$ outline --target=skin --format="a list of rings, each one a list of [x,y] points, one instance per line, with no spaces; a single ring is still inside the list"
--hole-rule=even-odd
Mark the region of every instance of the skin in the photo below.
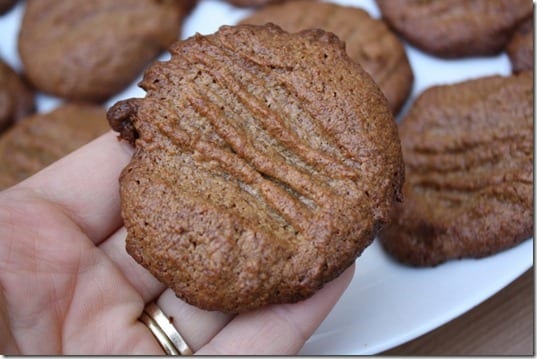
[[[334,306],[352,279],[354,265],[309,299],[295,304],[275,305],[235,316],[200,310],[181,301],[127,254],[124,249],[126,233],[121,221],[118,177],[122,169],[130,160],[132,147],[116,139],[116,134],[109,132],[16,186],[0,192],[0,354],[163,354],[162,350],[147,327],[138,320],[146,303],[155,300],[166,314],[173,317],[173,322],[196,354],[214,355],[219,354],[296,354]]]

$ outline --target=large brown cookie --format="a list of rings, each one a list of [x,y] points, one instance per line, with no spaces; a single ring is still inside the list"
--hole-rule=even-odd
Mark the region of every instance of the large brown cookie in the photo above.
[[[179,37],[182,18],[187,10],[183,8],[191,6],[192,0],[72,0],[68,1],[46,0],[28,0],[19,35],[19,52],[27,74],[31,82],[42,91],[71,100],[102,101],[121,90],[135,79],[146,64]]]
[[[20,119],[28,115],[34,111],[34,95],[25,82],[12,68],[0,59],[0,133],[15,121]]]
[[[105,110],[99,106],[78,104],[66,104],[46,114],[36,114],[18,122],[0,137],[0,189],[4,189],[17,183],[32,175],[48,165],[64,156],[102,134],[106,132],[109,128],[106,118]]]
[[[513,72],[518,72],[526,70],[533,70],[534,66],[534,29],[533,18],[529,18],[517,28],[512,38],[508,44],[506,50],[512,65]]]
[[[394,113],[399,111],[411,91],[413,80],[413,74],[404,47],[395,34],[390,31],[384,22],[373,18],[365,11],[359,8],[343,6],[331,3],[324,3],[316,1],[302,0],[279,5],[267,6],[241,21],[241,23],[260,24],[272,22],[280,26],[287,31],[294,32],[309,28],[321,28],[326,31],[335,33],[346,45],[347,52],[351,58],[359,63],[378,85],[387,98]]]
[[[483,257],[512,247],[533,234],[533,73],[526,72],[512,77],[491,76],[452,85],[429,88],[418,98],[405,119],[400,123],[400,133],[406,169],[404,191],[404,203],[397,206],[392,224],[381,231],[379,238],[385,249],[402,262],[422,266],[435,265],[450,259],[465,257]]]
[[[389,216],[393,202],[399,199],[403,176],[403,167],[396,125],[385,98],[370,77],[348,57],[341,42],[332,34],[319,30],[290,34],[273,25],[261,26],[222,27],[216,34],[205,36],[197,35],[171,47],[171,61],[153,64],[146,72],[141,85],[147,92],[146,98],[121,101],[108,110],[108,118],[113,128],[137,147],[133,158],[120,177],[122,213],[128,233],[126,250],[140,263],[187,302],[205,309],[232,312],[240,312],[273,303],[295,302],[307,298],[353,263]]]
[[[410,43],[424,51],[440,57],[451,58],[470,56],[492,55],[501,52],[510,38],[513,31],[519,23],[533,14],[533,6],[532,1],[526,0],[453,0],[449,1],[419,0],[376,0],[385,20]]]

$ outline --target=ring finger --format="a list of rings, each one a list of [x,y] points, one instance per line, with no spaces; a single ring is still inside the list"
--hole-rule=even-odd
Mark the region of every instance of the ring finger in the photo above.
[[[203,310],[191,305],[176,297],[172,290],[166,289],[155,302],[160,309],[164,312],[189,346],[195,352],[211,340],[233,317],[233,315],[215,311],[209,311]]]

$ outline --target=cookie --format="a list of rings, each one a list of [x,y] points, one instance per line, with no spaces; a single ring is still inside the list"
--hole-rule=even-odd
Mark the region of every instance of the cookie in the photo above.
[[[511,247],[532,236],[533,224],[533,73],[527,72],[510,77],[492,76],[450,85],[434,87],[423,92],[400,124],[400,134],[406,168],[404,191],[404,203],[396,206],[392,223],[379,233],[380,241],[387,252],[402,262],[418,266],[432,266],[455,258],[488,256]]]
[[[37,172],[57,160],[109,130],[105,110],[97,105],[73,104],[65,104],[46,114],[36,114],[24,119],[13,126],[0,137],[0,190],[16,184]]]
[[[0,59],[0,132],[4,131],[5,129],[15,121],[20,119],[28,115],[34,111],[34,97],[33,92],[22,78],[7,64]]]
[[[185,7],[191,7],[192,0],[74,0],[68,1],[46,0],[28,0],[26,6],[19,35],[18,48],[23,65],[30,81],[39,89],[47,93],[71,100],[102,101],[126,87],[140,74],[144,66],[179,37],[182,19],[186,12]]]
[[[347,52],[351,58],[359,63],[378,85],[389,101],[392,112],[396,115],[409,95],[413,84],[413,74],[404,47],[396,35],[391,32],[384,22],[373,18],[365,11],[359,8],[315,1],[303,0],[265,7],[240,22],[261,25],[271,21],[287,31],[294,32],[309,28],[321,28],[326,31],[335,33],[346,45]]]
[[[373,239],[378,229],[388,218],[394,201],[399,200],[404,172],[397,129],[385,98],[375,83],[345,52],[343,43],[332,34],[317,29],[291,34],[272,24],[264,26],[245,25],[221,27],[217,33],[208,36],[196,35],[171,47],[171,61],[155,63],[145,72],[141,87],[147,91],[146,98],[125,100],[114,105],[107,114],[111,126],[136,147],[132,160],[120,176],[122,214],[127,232],[127,251],[137,261],[189,303],[204,309],[228,312],[242,312],[274,303],[294,302],[307,298],[346,269]]]
[[[534,48],[533,44],[534,34],[534,29],[533,18],[529,18],[518,27],[509,43],[508,44],[506,50],[511,63],[513,72],[518,72],[526,70],[533,70],[534,66]]]
[[[471,56],[480,56],[497,54],[502,51],[509,40],[513,31],[519,23],[533,14],[533,5],[531,1],[525,0],[456,0],[452,1],[408,0],[376,0],[384,19],[409,42],[418,48],[428,53],[445,58],[457,58]]]

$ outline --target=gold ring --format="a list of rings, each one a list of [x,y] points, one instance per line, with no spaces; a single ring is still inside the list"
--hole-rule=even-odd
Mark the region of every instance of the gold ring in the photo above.
[[[161,346],[168,355],[191,355],[192,351],[186,342],[179,333],[169,319],[155,303],[151,302],[145,307],[140,319],[150,330]]]

